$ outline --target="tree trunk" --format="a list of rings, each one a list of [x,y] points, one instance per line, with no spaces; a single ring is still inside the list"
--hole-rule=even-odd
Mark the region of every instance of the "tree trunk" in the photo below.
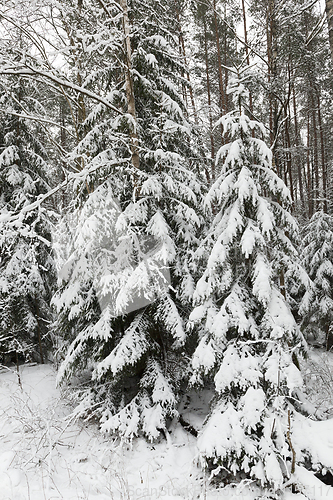
[[[333,62],[333,0],[326,0],[326,13],[328,26],[329,34],[329,39],[331,55],[331,57]]]
[[[137,131],[137,121],[136,114],[134,90],[132,74],[132,67],[131,58],[132,54],[130,38],[130,26],[128,12],[127,0],[118,0],[123,11],[123,15],[124,43],[125,69],[125,85],[127,102],[128,112],[132,118],[133,122],[130,126],[130,145],[132,157],[132,164],[135,169],[140,169],[139,150],[139,143]]]
[[[303,187],[302,170],[301,163],[302,165],[301,159],[299,155],[299,148],[300,144],[299,137],[299,130],[297,118],[297,110],[296,101],[295,90],[294,86],[292,91],[293,95],[293,108],[294,118],[295,138],[295,142],[297,153],[296,159],[298,176],[298,185],[300,198],[302,206],[303,209],[304,207],[304,192]]]
[[[246,11],[245,6],[245,2],[246,1],[242,0],[243,21],[244,34],[245,48],[245,49],[247,65],[249,66],[250,64],[249,52],[248,43],[247,30]],[[253,103],[252,94],[253,93],[249,92],[249,109],[252,116],[253,118]],[[252,129],[252,137],[254,137],[254,132]]]
[[[219,83],[220,101],[221,111],[222,115],[226,113],[226,104],[222,72],[222,62],[220,45],[220,41],[218,29],[217,15],[216,6],[216,0],[214,0],[213,3],[214,25],[215,29],[215,36],[217,52],[218,60],[218,67]],[[224,143],[223,131],[221,125],[221,135],[222,143]]]
[[[314,97],[314,93],[311,89],[311,96],[312,118],[312,123],[313,129],[312,133],[313,137],[313,156],[314,178],[315,182],[314,197],[314,203],[313,201],[314,210],[317,210],[319,206],[319,200],[320,196],[319,187],[319,176],[318,153],[318,145],[317,126],[316,109]]]
[[[309,115],[310,111],[308,108],[307,119],[307,182],[308,200],[309,214],[309,218],[311,218],[313,214],[313,203],[312,182],[312,177],[310,161],[310,117]]]
[[[197,125],[198,121],[197,114],[191,81],[187,63],[185,45],[185,41],[183,36],[180,15],[178,8],[176,8],[176,12],[179,32],[179,36],[180,52],[184,62],[186,70],[186,77],[189,83],[189,91],[190,95],[191,103],[193,110],[195,122]]]
[[[267,24],[266,28],[267,32],[267,47],[268,69],[268,82],[270,88],[274,87],[274,83],[277,76],[277,48],[275,10],[275,0],[268,0],[267,19]],[[278,128],[278,122],[277,102],[272,91],[270,91],[269,100],[270,121],[271,141],[271,145],[275,141]]]
[[[294,190],[292,173],[292,169],[291,148],[291,144],[289,130],[289,117],[288,117],[285,123],[285,127],[286,149],[286,162],[287,172],[289,179],[289,187],[292,200],[295,201]]]
[[[326,214],[328,212],[327,193],[327,167],[326,163],[325,144],[322,122],[320,103],[320,96],[318,91],[317,93],[317,98],[318,116],[319,128],[321,147],[321,155],[322,173],[323,195],[323,209]]]
[[[41,364],[44,364],[44,358],[42,345],[41,330],[40,326],[39,309],[38,303],[37,299],[35,299],[36,311],[37,330],[38,341],[39,347]]]
[[[209,128],[211,147],[211,178],[214,182],[215,178],[215,149],[213,131],[213,124],[211,104],[211,94],[210,83],[209,70],[208,53],[207,34],[207,30],[206,21],[204,18],[204,44],[205,56],[206,76],[207,90],[207,94],[209,113]]]
[[[228,68],[227,70],[228,62],[227,58],[228,52],[227,36],[227,32],[228,31],[224,30],[224,84],[225,104],[225,113],[229,113],[229,97],[227,92],[228,84]],[[224,5],[224,18],[225,20],[227,16],[226,9],[226,2]]]
[[[326,338],[326,351],[330,351],[332,349],[333,345],[333,332],[330,324],[327,325]]]

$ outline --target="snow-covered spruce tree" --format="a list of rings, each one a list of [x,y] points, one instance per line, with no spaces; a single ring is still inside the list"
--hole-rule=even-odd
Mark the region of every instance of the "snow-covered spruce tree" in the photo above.
[[[96,15],[98,31],[85,40],[87,51],[100,62],[96,75],[90,75],[87,85],[101,84],[105,71],[108,98],[125,113],[116,116],[101,106],[88,108],[84,128],[86,133],[72,155],[84,157],[85,166],[78,176],[82,183],[76,183],[76,190],[82,186],[81,204],[73,214],[74,226],[71,253],[60,274],[61,288],[53,300],[59,312],[58,326],[62,329],[67,351],[59,372],[59,381],[84,373],[89,375],[87,383],[79,388],[80,402],[78,414],[98,418],[104,431],[115,432],[128,439],[141,433],[153,440],[167,427],[167,420],[176,416],[179,391],[185,379],[187,362],[183,354],[186,337],[183,327],[187,305],[193,289],[187,257],[195,239],[199,219],[194,209],[201,188],[189,166],[188,154],[194,160],[193,136],[180,91],[182,87],[181,66],[175,40],[170,33],[171,19],[166,17],[166,3],[131,2],[126,18],[119,17],[119,7],[112,3]],[[82,14],[91,17],[92,4],[85,2]],[[117,31],[111,13],[117,16]],[[128,44],[128,28],[133,33]],[[112,36],[100,37],[111,30]],[[112,71],[111,63],[117,67],[117,71]],[[165,17],[156,11],[161,8]]]
[[[302,382],[299,371],[293,362],[293,355],[305,345],[285,297],[288,273],[294,274],[301,271],[296,250],[291,240],[297,230],[296,222],[288,211],[290,196],[285,184],[273,171],[271,151],[260,137],[266,132],[260,123],[250,120],[243,108],[247,98],[246,76],[238,76],[229,85],[229,93],[233,97],[235,109],[221,118],[224,131],[232,140],[219,150],[218,160],[223,160],[221,172],[205,199],[206,208],[214,214],[213,222],[197,253],[197,258],[205,264],[205,270],[196,287],[194,295],[195,306],[189,320],[199,328],[199,342],[192,359],[193,374],[192,384],[203,384],[213,380],[215,391],[210,413],[198,438],[198,445],[203,464],[223,481],[253,480],[257,484],[278,491],[294,469],[295,461],[288,437],[291,409],[287,400]],[[256,132],[258,138],[252,137],[252,131]]]
[[[34,103],[32,88],[29,95],[29,85],[25,86],[17,79],[6,80],[6,88],[11,90],[13,99],[4,93],[0,96],[1,108],[7,110],[7,114],[0,113],[1,128],[0,135],[0,301],[1,307],[0,330],[0,354],[3,361],[32,358],[44,362],[47,351],[51,346],[48,327],[52,318],[50,302],[55,281],[55,269],[51,251],[50,221],[47,208],[28,208],[48,187],[46,180],[48,169],[45,150],[38,140],[37,130],[26,121],[15,116],[28,108],[28,103]]]
[[[333,346],[333,336],[331,331],[333,318],[333,217],[321,210],[314,214],[304,229],[304,235],[302,243],[302,256],[303,264],[309,275],[312,281],[312,286],[308,292],[306,301],[303,301],[302,307],[300,311],[303,317],[302,326],[305,336],[310,339],[325,343],[327,351]]]

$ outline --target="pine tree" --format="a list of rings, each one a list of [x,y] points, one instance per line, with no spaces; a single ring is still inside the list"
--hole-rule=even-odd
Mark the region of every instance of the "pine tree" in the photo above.
[[[314,214],[305,228],[302,246],[303,263],[312,281],[312,286],[307,295],[306,301],[303,301],[301,312],[303,317],[302,327],[306,336],[326,344],[327,351],[333,346],[331,327],[333,316],[333,302],[332,298],[333,286],[333,217],[322,210]]]
[[[290,446],[288,431],[293,410],[287,400],[302,382],[300,374],[292,359],[304,343],[287,301],[288,280],[302,273],[292,240],[297,230],[297,224],[288,211],[290,204],[290,193],[283,182],[272,170],[272,152],[260,137],[266,132],[261,124],[250,119],[244,111],[244,104],[248,97],[246,75],[239,73],[229,85],[235,108],[221,119],[225,134],[229,134],[231,142],[219,149],[218,159],[223,161],[221,173],[210,189],[205,200],[206,209],[214,215],[213,222],[196,253],[197,260],[203,263],[205,269],[197,284],[194,295],[195,307],[190,316],[191,323],[199,328],[199,342],[192,359],[192,383],[201,385],[213,380],[215,391],[210,413],[197,442],[203,464],[225,481],[251,479],[259,485],[272,487],[276,492],[295,469],[295,459]],[[257,137],[253,137],[252,131],[256,131]]]

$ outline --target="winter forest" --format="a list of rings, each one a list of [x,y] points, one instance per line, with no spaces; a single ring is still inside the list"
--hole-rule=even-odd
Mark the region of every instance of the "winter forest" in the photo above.
[[[170,452],[178,434],[191,440],[190,457],[197,488],[165,498],[219,498],[311,500],[333,497],[333,429],[333,358],[330,351],[333,344],[333,1],[301,0],[1,0],[0,15],[0,385],[13,373],[23,399],[24,370],[52,365],[59,390],[65,392],[71,408],[71,419],[97,429],[106,442],[117,443],[133,458],[136,445],[156,453],[164,445]],[[49,484],[41,497],[22,493],[19,480],[4,469],[3,484],[10,480],[11,493],[1,499],[65,499],[66,495],[52,496]],[[117,498],[113,492],[94,495],[86,493],[68,498]],[[34,415],[25,433],[45,424]],[[324,359],[331,377],[316,387],[324,368]],[[150,488],[140,498],[159,498]],[[128,492],[119,498],[139,499]]]

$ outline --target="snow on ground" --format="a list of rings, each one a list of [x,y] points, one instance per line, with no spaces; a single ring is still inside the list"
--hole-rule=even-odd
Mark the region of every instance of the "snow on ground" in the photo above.
[[[310,348],[309,353],[309,359],[302,363],[302,367],[303,377],[307,388],[306,390],[307,396],[315,408],[315,416],[320,419],[333,418],[333,351],[327,352],[325,350],[316,348]]]
[[[64,396],[55,387],[55,372],[51,365],[20,366],[22,389],[20,388],[15,370],[2,370],[0,374],[0,500],[115,500],[119,499],[138,500],[162,498],[168,500],[207,498],[216,498],[217,490],[208,493],[206,482],[193,460],[196,454],[195,439],[178,425],[173,431],[168,441],[151,445],[142,440],[136,440],[131,447],[122,446],[111,438],[100,434],[96,426],[72,421],[70,417],[71,409]],[[228,500],[231,492],[223,497]]]
[[[246,486],[237,489],[230,487],[216,489],[210,485],[196,465],[197,452],[195,438],[178,425],[172,427],[172,431],[167,441],[151,444],[139,439],[133,442],[132,446],[125,446],[108,436],[103,436],[95,425],[76,421],[71,418],[72,409],[66,397],[55,386],[56,373],[51,365],[20,366],[21,388],[14,369],[1,369],[0,374],[0,500],[168,500],[210,500],[215,499],[236,500],[252,500],[260,498],[269,498],[269,494]],[[322,463],[333,470],[333,420],[313,421],[304,417],[300,417],[293,425],[292,439],[297,449],[308,450]],[[286,490],[283,500],[333,500],[333,489],[320,482],[312,473],[301,467],[297,467],[293,481],[300,493],[294,494]],[[182,411],[183,418],[196,428],[200,428],[207,408],[209,398],[207,393],[200,399],[191,394],[184,400]],[[308,374],[320,400],[319,377]],[[325,356],[326,366],[333,366],[333,357]],[[314,361],[322,368],[323,364],[319,358]],[[312,404],[317,405],[313,391]]]
[[[294,483],[302,493],[302,496],[310,500],[333,500],[333,489],[329,486],[322,483],[313,473],[302,467],[296,465],[296,469],[294,479]]]

